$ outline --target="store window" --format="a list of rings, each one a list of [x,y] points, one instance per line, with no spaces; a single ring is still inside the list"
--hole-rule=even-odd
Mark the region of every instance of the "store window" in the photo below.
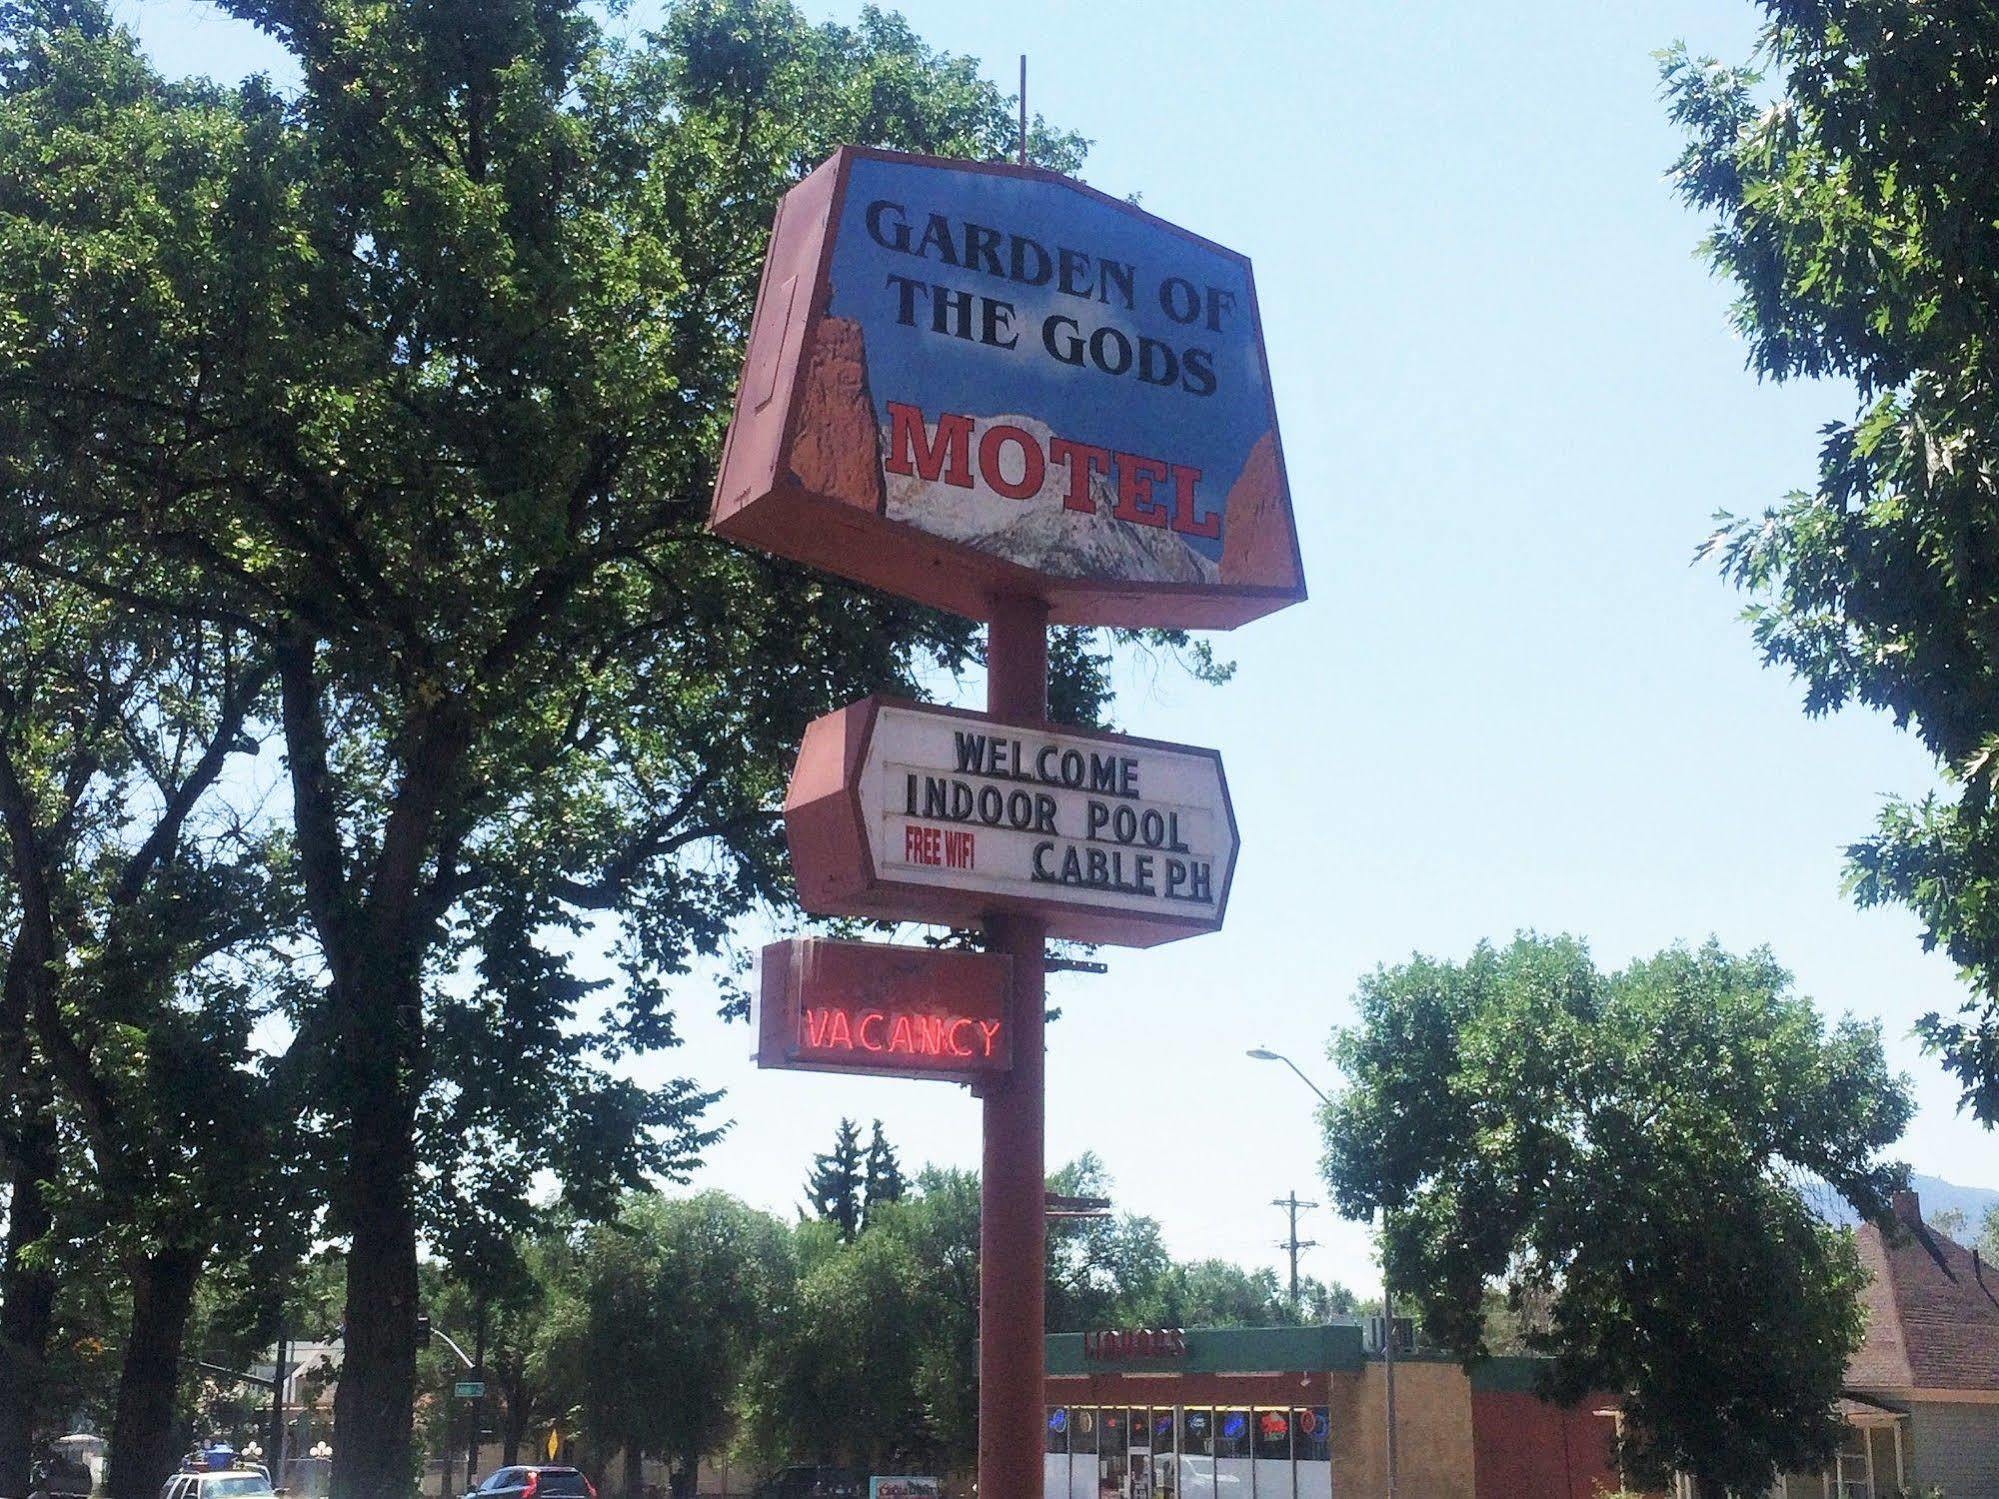
[[[1127,1450],[1127,1412],[1121,1408],[1105,1408],[1100,1410],[1098,1418],[1099,1438],[1099,1451],[1106,1453],[1122,1453]]]
[[[1254,1452],[1257,1459],[1289,1461],[1291,1457],[1291,1417],[1288,1409],[1256,1410],[1254,1422]]]
[[[1082,1454],[1094,1454],[1097,1450],[1097,1415],[1094,1408],[1073,1408],[1069,1413],[1069,1434],[1072,1452]]]
[[[1251,1413],[1245,1409],[1218,1410],[1215,1455],[1219,1458],[1248,1458],[1251,1454]]]
[[[1048,1410],[1045,1426],[1045,1452],[1052,1454],[1067,1454],[1070,1449],[1070,1413],[1067,1408],[1058,1407]]]
[[[1132,1408],[1127,1413],[1127,1429],[1130,1448],[1134,1450],[1150,1450],[1150,1423],[1147,1410],[1143,1408]]]
[[[1176,1418],[1174,1410],[1170,1408],[1153,1408],[1151,1414],[1151,1450],[1156,1453],[1170,1453],[1174,1450]]]
[[[1330,1461],[1330,1429],[1327,1408],[1307,1408],[1293,1411],[1294,1448],[1298,1461]]]
[[[1188,1408],[1183,1412],[1182,1423],[1181,1451],[1184,1456],[1212,1456],[1214,1452],[1215,1414],[1211,1408]]]

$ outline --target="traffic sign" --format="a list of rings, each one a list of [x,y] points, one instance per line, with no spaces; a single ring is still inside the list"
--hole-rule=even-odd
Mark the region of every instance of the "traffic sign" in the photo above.
[[[465,1399],[480,1399],[486,1395],[486,1383],[482,1380],[460,1380],[455,1383],[453,1391],[455,1397]]]

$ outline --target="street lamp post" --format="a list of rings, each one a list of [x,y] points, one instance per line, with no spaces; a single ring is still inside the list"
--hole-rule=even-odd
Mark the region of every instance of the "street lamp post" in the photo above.
[[[1386,1439],[1385,1456],[1385,1492],[1388,1499],[1396,1499],[1398,1486],[1397,1430],[1394,1346],[1395,1339],[1391,1282],[1388,1273],[1387,1217],[1385,1204],[1381,1211],[1383,1298],[1383,1355]],[[1251,1048],[1247,1053],[1251,1059],[1282,1062],[1324,1103],[1331,1104],[1330,1096],[1286,1056],[1263,1047]]]

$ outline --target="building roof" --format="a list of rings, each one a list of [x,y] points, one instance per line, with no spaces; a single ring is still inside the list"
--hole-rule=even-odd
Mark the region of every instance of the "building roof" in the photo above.
[[[1846,1384],[1859,1389],[1999,1390],[1999,1269],[1925,1225],[1915,1192],[1901,1192],[1894,1201],[1898,1231],[1886,1234],[1875,1224],[1863,1224],[1857,1232],[1859,1257],[1871,1280],[1862,1298],[1868,1325],[1863,1346],[1848,1365]]]

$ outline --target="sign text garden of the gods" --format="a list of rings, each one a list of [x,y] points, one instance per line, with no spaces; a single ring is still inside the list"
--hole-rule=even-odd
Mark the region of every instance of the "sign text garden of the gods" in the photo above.
[[[1069,728],[998,723],[982,715],[873,697],[815,721],[807,731],[785,805],[787,834],[802,905],[815,912],[972,925],[986,912],[1004,908],[1044,916],[1054,936],[1140,947],[1217,929],[1222,921],[1237,848],[1235,824],[1219,756],[1214,751]]]
[[[844,148],[785,197],[778,213],[711,519],[721,534],[972,618],[986,618],[994,595],[1041,597],[1055,623],[1227,628],[1299,600],[1305,592],[1250,267],[1245,258],[1074,181],[1045,171]]]

